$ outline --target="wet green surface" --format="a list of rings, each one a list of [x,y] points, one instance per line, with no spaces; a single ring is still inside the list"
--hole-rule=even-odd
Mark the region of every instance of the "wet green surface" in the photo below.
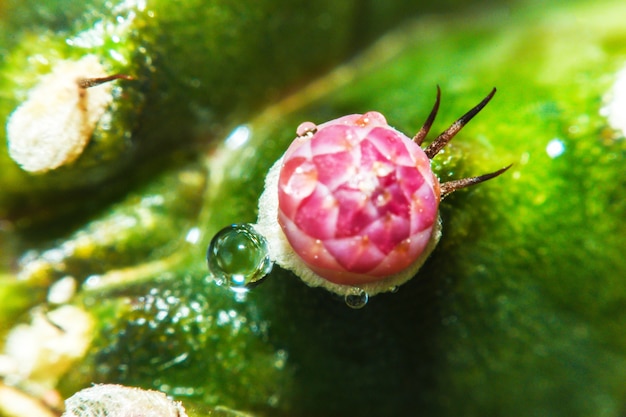
[[[242,147],[227,139],[218,145],[199,145],[168,163],[165,155],[119,191],[72,224],[63,242],[23,255],[23,248],[41,240],[6,223],[1,297],[14,293],[16,300],[0,311],[13,320],[33,302],[13,280],[14,273],[42,293],[47,285],[68,273],[86,284],[73,300],[98,318],[98,333],[86,358],[60,384],[65,396],[92,382],[115,382],[165,390],[200,415],[215,404],[272,415],[315,416],[449,415],[620,416],[625,411],[626,340],[622,335],[626,317],[626,261],[622,255],[626,242],[626,141],[600,114],[626,56],[625,8],[619,1],[544,7],[520,6],[438,18],[422,18],[394,32],[362,56],[286,99],[244,118],[234,111],[217,131],[224,132],[244,124],[249,135]],[[320,289],[308,288],[293,275],[277,268],[243,300],[209,280],[205,257],[211,237],[227,224],[253,222],[265,172],[287,147],[301,121],[323,122],[345,114],[380,110],[392,126],[410,135],[418,130],[433,104],[437,83],[442,89],[442,105],[433,131],[441,131],[495,87],[499,89],[494,99],[458,136],[433,165],[442,181],[489,172],[513,162],[511,170],[494,181],[450,195],[441,205],[444,236],[418,276],[394,294],[375,295],[363,309],[351,310],[340,298]],[[172,97],[194,97],[198,92],[181,82]],[[51,236],[63,236],[60,225]]]

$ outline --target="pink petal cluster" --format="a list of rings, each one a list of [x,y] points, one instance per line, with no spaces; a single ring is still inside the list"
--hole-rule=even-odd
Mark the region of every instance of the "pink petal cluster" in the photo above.
[[[363,115],[348,115],[316,127],[308,121],[297,130],[301,136],[294,141],[285,154],[279,177],[279,223],[290,244],[301,259],[318,275],[331,282],[344,285],[356,285],[377,281],[406,269],[421,255],[429,241],[436,221],[439,201],[439,184],[430,167],[430,161],[421,148],[405,135],[390,127],[381,113],[369,112]]]

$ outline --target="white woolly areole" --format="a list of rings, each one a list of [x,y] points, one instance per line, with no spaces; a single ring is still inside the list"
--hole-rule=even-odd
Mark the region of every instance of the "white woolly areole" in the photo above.
[[[65,401],[66,412],[61,417],[100,417],[104,416],[113,417],[188,417],[180,402],[172,401],[162,392],[112,384],[102,384],[81,390]]]
[[[308,285],[312,287],[322,287],[334,293],[344,296],[354,294],[355,288],[363,289],[369,296],[381,293],[394,291],[398,286],[403,284],[412,278],[417,273],[437,244],[441,236],[441,220],[439,216],[434,226],[430,240],[421,255],[405,270],[377,281],[354,286],[337,284],[324,279],[311,270],[294,251],[288,241],[278,222],[278,187],[279,177],[283,161],[282,156],[270,169],[265,179],[265,188],[259,200],[259,213],[257,223],[254,227],[268,242],[270,259],[283,268],[290,270],[299,277]]]
[[[7,137],[10,157],[26,171],[39,173],[49,171],[74,161],[83,151],[90,139],[98,121],[112,101],[112,87],[109,83],[85,89],[78,84],[80,79],[106,77],[105,69],[95,55],[88,55],[77,61],[60,61],[54,67],[51,73],[42,77],[39,83],[29,92],[28,97],[11,115],[7,124]]]
[[[617,73],[614,85],[608,96],[607,104],[600,110],[600,114],[606,117],[610,126],[614,129],[620,132],[621,136],[626,136],[626,66],[622,70]]]
[[[94,323],[90,315],[78,307],[69,305],[65,305],[48,312],[36,311],[30,324],[23,323],[16,326],[9,332],[4,348],[4,354],[0,355],[3,360],[13,365],[14,371],[5,376],[5,380],[13,384],[20,384],[28,387],[30,392],[42,394],[55,387],[60,377],[78,361],[83,358],[92,340]]]

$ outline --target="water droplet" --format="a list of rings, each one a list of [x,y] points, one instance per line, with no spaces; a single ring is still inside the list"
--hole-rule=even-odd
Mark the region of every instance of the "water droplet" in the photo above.
[[[273,265],[270,259],[266,240],[249,224],[234,224],[223,229],[215,235],[210,244],[207,253],[208,267],[217,283],[221,283],[238,292],[246,292],[251,285],[260,281],[271,271]]]
[[[311,136],[315,133],[316,133],[317,127],[314,123],[313,123],[309,121],[301,123],[298,127],[297,126],[296,133],[298,137]]]
[[[366,291],[360,288],[354,287],[345,295],[344,299],[347,306],[354,309],[358,309],[362,308],[367,304],[369,297]]]

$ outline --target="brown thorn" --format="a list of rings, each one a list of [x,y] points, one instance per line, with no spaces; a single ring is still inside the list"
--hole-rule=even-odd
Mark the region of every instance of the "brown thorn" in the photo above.
[[[427,135],[434,121],[439,108],[441,93],[439,85],[437,85],[437,94],[435,103],[428,117],[423,125],[414,137],[413,140],[417,145],[421,145],[424,139]]]
[[[96,78],[82,78],[78,80],[78,84],[80,88],[84,88],[84,89],[92,87],[108,82],[119,79],[134,80],[134,78],[128,75],[122,74],[115,74],[113,75]]]
[[[510,168],[512,164],[509,165],[492,173],[484,174],[479,176],[450,181],[440,184],[441,200],[445,197],[456,190],[480,183],[496,177],[502,174]]]
[[[461,129],[481,110],[482,110],[495,94],[497,88],[493,88],[493,90],[478,104],[462,116],[436,138],[433,141],[424,151],[430,160],[431,159],[440,152]]]

